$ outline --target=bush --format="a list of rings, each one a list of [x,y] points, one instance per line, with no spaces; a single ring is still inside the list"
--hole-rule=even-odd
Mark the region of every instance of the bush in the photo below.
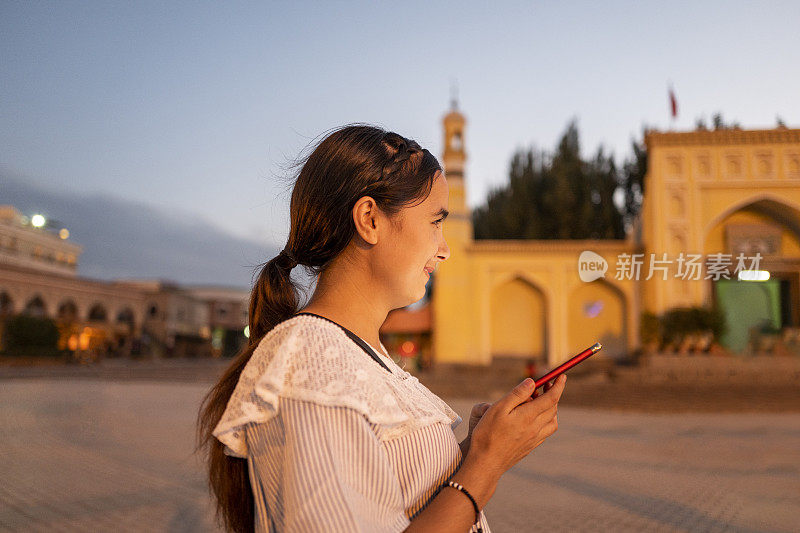
[[[16,315],[6,320],[3,338],[6,355],[58,355],[59,330],[54,320],[47,318],[42,318],[25,315]]]
[[[658,316],[650,312],[646,311],[641,314],[640,329],[640,336],[642,343],[646,344],[655,343],[661,343],[661,328]]]
[[[720,337],[726,330],[724,315],[716,308],[689,307],[687,308],[675,308],[664,313],[660,319],[660,329],[662,336],[662,344],[680,344],[687,335],[711,332],[714,341],[718,341]]]

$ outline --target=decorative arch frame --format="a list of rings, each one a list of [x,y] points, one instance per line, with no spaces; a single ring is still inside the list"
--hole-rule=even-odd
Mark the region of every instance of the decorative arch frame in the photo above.
[[[752,195],[733,203],[714,216],[702,230],[702,249],[705,249],[706,240],[709,233],[712,230],[720,223],[728,217],[738,211],[748,206],[764,200],[775,202],[795,211],[800,217],[800,204],[786,198],[782,198],[771,192],[764,192]],[[795,232],[800,228],[794,228]],[[800,233],[797,237],[800,238]]]
[[[544,349],[547,354],[551,348],[552,341],[551,336],[552,309],[553,295],[545,280],[540,279],[531,273],[519,270],[504,272],[490,279],[483,294],[483,301],[481,307],[483,314],[480,321],[484,326],[481,345],[484,353],[491,354],[491,324],[490,309],[491,298],[495,289],[508,282],[518,280],[528,284],[542,295],[544,302],[544,318],[545,322],[544,337]]]
[[[599,283],[610,290],[620,300],[622,307],[622,342],[627,345],[631,334],[630,330],[632,326],[630,318],[632,314],[630,307],[634,305],[633,298],[636,296],[628,294],[618,285],[609,281],[605,278],[599,278],[589,283],[581,282],[577,282],[570,285],[567,294],[567,303],[572,302],[575,292],[581,288],[592,283]],[[568,329],[571,325],[567,324]]]

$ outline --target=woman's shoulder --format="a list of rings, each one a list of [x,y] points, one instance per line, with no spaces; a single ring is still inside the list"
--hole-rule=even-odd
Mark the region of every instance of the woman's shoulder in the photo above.
[[[278,346],[289,340],[293,343],[305,343],[317,344],[321,341],[331,341],[336,339],[340,330],[335,324],[311,315],[294,315],[278,323],[260,340],[257,349]]]
[[[337,326],[314,317],[301,315],[280,323],[260,341],[242,373],[215,435],[223,435],[249,422],[265,422],[278,414],[282,398],[312,402],[320,405],[348,407],[357,411],[374,424],[383,427],[382,438],[390,439],[422,425],[438,422],[451,424],[461,418],[443,402],[430,393],[426,393],[415,383],[416,379],[400,379],[377,364]]]
[[[353,407],[367,414],[382,413],[377,417],[386,422],[398,418],[401,413],[389,417],[387,409],[377,409],[376,395],[387,395],[386,379],[392,377],[384,368],[377,364],[335,324],[313,316],[300,315],[282,322],[260,341],[243,372],[240,382],[252,382],[255,393],[263,399],[277,403],[281,396],[311,401],[325,405],[340,405]],[[388,399],[382,403],[389,405]]]
[[[272,372],[288,363],[293,369],[312,368],[323,371],[331,366],[335,368],[348,363],[358,365],[363,363],[362,354],[367,357],[347,336],[338,326],[324,319],[308,315],[296,315],[281,322],[270,330],[259,342],[255,349],[248,366],[260,367],[265,363],[273,363]]]

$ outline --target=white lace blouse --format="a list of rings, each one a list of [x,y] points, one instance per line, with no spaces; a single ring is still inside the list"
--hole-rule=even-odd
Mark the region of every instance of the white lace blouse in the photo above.
[[[256,508],[256,531],[402,531],[433,498],[460,465],[461,452],[452,430],[463,420],[447,404],[389,358],[380,350],[374,350],[392,372],[383,369],[335,324],[313,315],[298,315],[279,324],[262,339],[242,373],[239,382],[213,435],[226,445],[227,454],[247,459]],[[490,532],[482,511],[481,524],[484,531]]]

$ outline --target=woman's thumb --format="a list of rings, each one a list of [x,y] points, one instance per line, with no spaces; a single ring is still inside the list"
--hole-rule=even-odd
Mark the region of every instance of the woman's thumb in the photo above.
[[[472,409],[470,415],[473,418],[481,418],[491,406],[491,403],[483,403],[475,404]]]
[[[519,405],[525,402],[530,398],[534,391],[535,381],[531,378],[527,378],[519,384],[508,394],[502,400],[507,412],[509,412]]]

